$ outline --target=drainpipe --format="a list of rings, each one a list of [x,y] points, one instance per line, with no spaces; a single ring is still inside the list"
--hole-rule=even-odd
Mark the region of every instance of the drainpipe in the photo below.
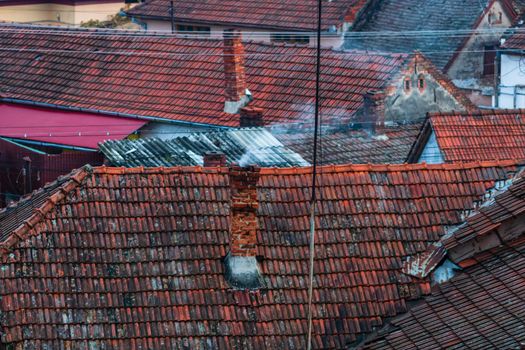
[[[500,82],[500,76],[501,52],[498,50],[496,53],[495,71],[494,78],[494,83],[495,85],[494,90],[495,94],[494,101],[494,106],[495,108],[499,108]]]

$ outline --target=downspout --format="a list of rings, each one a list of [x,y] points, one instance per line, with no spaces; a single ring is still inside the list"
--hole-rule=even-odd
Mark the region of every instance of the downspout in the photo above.
[[[495,108],[499,108],[499,104],[500,86],[500,74],[501,68],[500,70],[501,58],[501,53],[499,49],[496,53],[495,71],[494,78],[494,82],[495,86],[494,89],[495,93],[494,102],[494,106]]]

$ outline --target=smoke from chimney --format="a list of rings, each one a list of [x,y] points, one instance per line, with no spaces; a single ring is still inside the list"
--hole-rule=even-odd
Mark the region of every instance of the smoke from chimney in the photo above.
[[[385,119],[385,102],[384,104],[385,95],[383,91],[368,91],[364,96],[363,106],[359,114],[358,120],[354,123],[365,129],[369,130],[375,134],[379,134],[384,131]]]

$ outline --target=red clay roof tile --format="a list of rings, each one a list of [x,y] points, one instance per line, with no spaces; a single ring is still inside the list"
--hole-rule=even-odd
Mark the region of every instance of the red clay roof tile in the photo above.
[[[134,348],[176,348],[183,343],[192,348],[303,348],[306,322],[309,192],[310,168],[284,169],[262,169],[258,188],[259,206],[258,255],[262,256],[261,269],[266,287],[253,294],[231,290],[223,277],[223,259],[228,249],[229,184],[227,168],[178,167],[174,168],[137,169],[100,167],[73,174],[79,182],[63,181],[52,189],[69,188],[64,198],[56,202],[44,201],[44,219],[37,223],[26,217],[32,224],[20,238],[13,234],[7,236],[0,248],[3,267],[0,271],[2,325],[4,340],[39,347],[83,346],[89,343],[99,347]],[[431,290],[427,280],[415,280],[401,273],[402,262],[407,256],[423,252],[428,244],[439,239],[444,227],[461,222],[461,213],[466,210],[499,180],[505,180],[517,167],[510,162],[448,165],[353,165],[321,167],[317,247],[315,269],[314,349],[340,349],[383,324],[384,319],[405,311],[407,301]],[[449,187],[458,182],[464,184],[449,191]]]
[[[2,25],[0,29],[0,72],[3,82],[0,91],[4,98],[129,115],[226,126],[239,126],[239,116],[224,113],[225,90],[224,85],[223,41],[213,39],[205,40],[157,35],[121,34],[105,31],[17,27]],[[245,43],[247,86],[254,98],[253,104],[264,109],[266,123],[303,121],[311,116],[315,89],[315,48],[251,43]],[[362,106],[363,94],[370,90],[380,89],[387,85],[390,78],[407,62],[409,55],[399,54],[389,55],[355,51],[346,52],[322,49],[322,97],[327,103],[322,109],[324,119],[349,117]]]
[[[525,237],[508,243],[502,246],[476,255],[462,264],[464,270],[445,283],[436,286],[431,296],[425,297],[405,314],[395,318],[390,322],[389,326],[370,339],[360,349],[399,349],[403,348],[420,349],[439,348],[472,349],[494,348],[501,349],[521,348],[525,341],[525,334],[522,330],[524,326],[525,303],[523,297],[525,290]]]
[[[286,30],[298,30],[311,31],[316,29],[316,23],[311,19],[317,17],[317,2],[313,0],[293,1],[284,1],[262,0],[257,1],[241,0],[174,0],[174,11],[177,23],[181,22],[222,25],[232,25],[236,27],[266,28]],[[345,22],[352,23],[357,15],[369,1],[367,0],[335,0],[324,2],[322,24],[325,30],[332,26],[340,27]],[[128,11],[128,15],[141,18],[152,18],[170,20],[170,0],[150,0]]]
[[[445,162],[451,163],[458,162],[463,162],[501,160],[525,160],[525,110],[485,110],[472,112],[429,113],[427,124],[435,133],[438,145]],[[422,133],[417,143],[425,142],[428,134]],[[414,147],[410,158],[413,158],[414,154],[420,148]]]

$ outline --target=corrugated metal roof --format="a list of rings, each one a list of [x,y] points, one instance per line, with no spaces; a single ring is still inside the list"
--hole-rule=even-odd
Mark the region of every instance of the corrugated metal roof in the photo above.
[[[78,147],[96,149],[99,142],[108,139],[122,139],[146,124],[147,120],[142,120],[89,113],[78,111],[68,111],[57,109],[2,103],[0,107],[0,135],[7,138],[36,141]]]
[[[133,141],[129,140],[110,140],[100,144],[100,149],[112,165],[129,167],[142,166],[151,167],[185,165],[203,165],[203,155],[210,152],[220,152],[226,155],[228,163],[236,163],[241,165],[254,164],[264,167],[277,167],[306,166],[311,165],[299,155],[286,147],[267,130],[262,128],[250,128],[248,129],[235,129],[201,133],[196,133],[168,140],[162,140],[158,138],[146,138]]]

